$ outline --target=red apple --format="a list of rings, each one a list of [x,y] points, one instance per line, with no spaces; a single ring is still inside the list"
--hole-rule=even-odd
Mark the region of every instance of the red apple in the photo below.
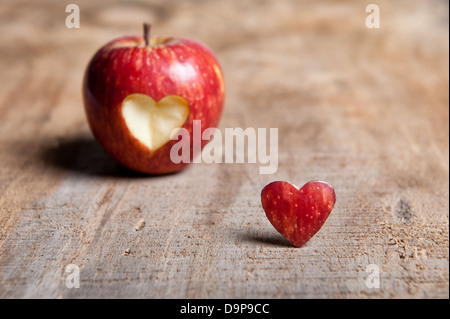
[[[127,36],[109,42],[96,53],[88,65],[84,78],[83,89],[84,104],[89,124],[96,139],[109,155],[125,166],[133,170],[151,174],[162,174],[176,172],[186,167],[189,163],[172,163],[170,156],[170,149],[178,140],[171,140],[171,132],[179,128],[185,128],[193,141],[193,120],[201,120],[202,133],[206,128],[217,127],[223,109],[225,90],[222,72],[217,60],[211,50],[201,43],[192,39],[172,37],[148,38],[149,25],[144,25],[144,36]],[[191,141],[190,160],[196,155]],[[202,141],[201,149],[209,141]]]
[[[307,183],[300,189],[292,184],[285,182],[273,182],[264,187],[261,194],[262,205],[267,217],[276,230],[296,246],[299,247],[303,245],[317,233],[327,219],[333,208],[336,200],[334,188],[325,182],[317,181],[312,181]]]

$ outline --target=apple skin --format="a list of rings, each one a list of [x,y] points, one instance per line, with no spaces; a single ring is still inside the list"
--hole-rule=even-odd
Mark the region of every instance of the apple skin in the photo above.
[[[129,169],[149,174],[165,174],[180,171],[190,163],[173,163],[170,158],[170,150],[177,140],[170,140],[158,149],[151,150],[133,136],[127,126],[121,112],[123,100],[129,95],[135,93],[146,94],[157,102],[167,95],[176,95],[188,100],[190,113],[183,127],[190,133],[191,161],[195,156],[193,146],[193,120],[201,120],[202,133],[207,127],[217,127],[221,116],[225,95],[225,90],[222,71],[212,51],[200,42],[185,38],[155,38],[150,40],[150,45],[146,46],[144,36],[128,36],[111,41],[101,48],[93,57],[86,70],[82,89],[85,109],[89,124],[95,138],[108,154]],[[202,149],[209,141],[202,141]]]
[[[278,181],[271,183],[264,187],[261,193],[261,197],[262,205],[267,217],[276,230],[297,247],[301,247],[317,233],[326,221],[334,206],[336,199],[334,188],[326,182],[318,181],[311,181],[307,183],[300,189],[290,183]]]

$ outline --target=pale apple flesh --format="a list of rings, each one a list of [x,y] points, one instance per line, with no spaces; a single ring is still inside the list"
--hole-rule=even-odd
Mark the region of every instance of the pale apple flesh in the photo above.
[[[184,98],[174,95],[167,96],[157,102],[147,95],[138,93],[134,93],[126,97],[122,104],[122,114],[126,124],[132,135],[143,144],[151,150],[155,150],[167,143],[177,128],[181,128],[189,116],[189,104]]]

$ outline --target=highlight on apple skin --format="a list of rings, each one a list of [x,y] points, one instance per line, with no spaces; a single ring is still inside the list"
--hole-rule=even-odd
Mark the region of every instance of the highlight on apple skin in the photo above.
[[[172,37],[164,38],[148,38],[148,26],[142,36],[127,36],[109,42],[94,55],[87,67],[84,78],[82,91],[87,118],[94,137],[109,155],[128,168],[137,171],[150,174],[165,174],[180,171],[190,163],[173,163],[170,158],[170,149],[179,141],[169,139],[173,129],[186,128],[193,140],[193,120],[201,120],[203,132],[208,127],[217,127],[222,113],[225,95],[225,90],[222,71],[212,51],[203,44],[192,39]],[[191,142],[191,161],[196,155]],[[201,148],[209,141],[202,141]]]

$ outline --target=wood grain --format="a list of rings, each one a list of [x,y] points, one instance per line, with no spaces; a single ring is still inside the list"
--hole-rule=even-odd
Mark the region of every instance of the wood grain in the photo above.
[[[161,2],[77,1],[81,11],[81,28],[66,29],[65,4],[52,1],[5,1],[0,8],[0,122],[0,298],[439,298],[449,298],[449,148],[448,3],[444,1],[377,1],[381,11],[381,29],[367,29],[365,6],[361,1],[167,1]],[[177,175],[149,177],[129,172],[110,159],[94,141],[85,118],[80,91],[84,69],[96,49],[115,37],[140,33],[143,20],[153,23],[153,34],[189,36],[207,43],[215,52],[224,69],[228,97],[220,127],[279,128],[279,168],[275,175],[260,175],[256,164],[196,164]],[[261,189],[272,180],[287,180],[299,185],[313,179],[325,180],[336,188],[337,203],[324,228],[305,246],[297,250],[275,231],[264,215],[259,198]],[[80,289],[66,288],[66,265],[80,266]],[[366,287],[367,265],[376,264],[380,270],[380,289]]]

